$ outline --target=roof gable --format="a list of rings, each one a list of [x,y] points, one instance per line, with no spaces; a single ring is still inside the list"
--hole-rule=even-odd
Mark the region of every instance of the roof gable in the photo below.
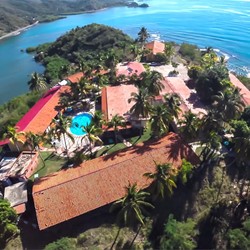
[[[198,158],[189,147],[184,145],[180,138],[176,134],[170,133],[169,135],[157,141],[141,144],[118,152],[113,154],[88,161],[80,165],[79,167],[58,172],[42,178],[36,181],[33,187],[33,195],[38,223],[41,230],[55,225],[98,208],[113,202],[124,196],[125,192],[124,187],[131,183],[137,183],[139,188],[145,188],[151,183],[147,178],[143,177],[144,172],[155,171],[155,162],[162,164],[168,162],[173,163],[174,167],[179,168],[181,164],[181,159],[186,158],[194,163],[198,163]]]

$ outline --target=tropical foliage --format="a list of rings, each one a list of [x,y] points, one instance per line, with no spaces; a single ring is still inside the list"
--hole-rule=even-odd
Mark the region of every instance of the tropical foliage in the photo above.
[[[10,203],[6,200],[4,199],[0,199],[0,242],[2,247],[3,247],[8,239],[13,236],[19,233],[19,231],[17,225],[16,226],[17,220],[17,215],[13,208],[10,207]]]

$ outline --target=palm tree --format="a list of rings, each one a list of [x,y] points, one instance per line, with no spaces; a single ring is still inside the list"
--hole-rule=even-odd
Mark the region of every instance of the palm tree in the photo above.
[[[7,131],[3,134],[3,138],[5,139],[9,139],[10,142],[15,145],[16,148],[19,153],[20,151],[20,149],[18,145],[19,141],[20,143],[24,143],[24,141],[19,137],[25,134],[23,133],[25,132],[17,132],[18,128],[16,127],[11,126],[7,126]]]
[[[64,115],[60,112],[57,117],[52,120],[52,122],[54,125],[49,133],[60,141],[62,135],[63,137],[64,143],[67,154],[68,158],[69,157],[68,152],[68,148],[66,139],[66,135],[74,144],[74,138],[72,134],[68,131],[68,129],[71,125],[72,120],[70,117],[62,116]]]
[[[116,145],[117,143],[117,136],[119,131],[119,127],[126,127],[126,125],[125,121],[123,117],[118,115],[117,113],[116,115],[114,115],[110,121],[108,123],[108,127],[111,128],[111,127],[114,128],[115,142]]]
[[[141,42],[142,48],[143,49],[146,42],[149,37],[149,33],[148,33],[146,28],[144,27],[142,27],[138,34],[138,38],[137,40],[140,44]]]
[[[171,164],[168,163],[164,164],[156,164],[156,169],[154,173],[149,172],[144,174],[144,176],[148,178],[153,180],[152,186],[152,192],[154,196],[155,199],[159,197],[164,199],[165,195],[165,194],[172,195],[173,191],[174,190],[172,189],[177,187],[175,182],[176,172],[176,171]]]
[[[189,111],[184,113],[183,118],[183,119],[179,121],[179,125],[181,126],[179,129],[183,136],[187,141],[192,140],[198,137],[199,135],[200,119],[194,114],[189,110]]]
[[[174,94],[165,94],[164,97],[165,104],[170,113],[173,117],[178,118],[179,113],[181,110],[180,108],[181,100],[180,96],[176,93],[172,93]]]
[[[45,166],[45,164],[44,160],[41,155],[40,153],[40,149],[39,144],[43,141],[43,137],[40,135],[35,134],[32,132],[27,132],[26,134],[25,132],[26,141],[24,145],[28,145],[30,147],[31,153],[34,149],[35,150],[38,152],[39,156],[40,157],[42,161],[44,166]]]
[[[93,154],[92,149],[92,145],[95,145],[96,141],[97,142],[101,144],[102,144],[102,141],[99,137],[102,133],[103,132],[101,128],[97,127],[96,126],[94,123],[91,123],[85,126],[82,126],[82,130],[85,132],[90,144],[89,147],[91,157]],[[83,138],[84,140],[84,137]]]
[[[218,113],[221,113],[224,121],[228,121],[230,120],[239,118],[245,106],[242,100],[241,95],[239,91],[239,89],[235,88],[232,90],[228,90],[223,93],[224,92],[218,92],[218,94],[212,97],[214,101],[213,105],[215,109]]]
[[[164,78],[162,74],[159,72],[154,70],[152,71],[146,71],[141,73],[140,76],[141,82],[143,87],[148,89],[149,96],[150,95],[155,96],[159,96],[161,91],[164,89],[164,84],[163,86],[162,81]]]
[[[117,218],[117,222],[119,226],[119,229],[115,239],[111,247],[112,250],[114,246],[117,239],[119,235],[120,231],[122,225],[128,226],[132,226],[137,223],[141,224],[134,239],[131,244],[132,247],[132,245],[141,228],[144,224],[144,220],[146,215],[148,214],[147,209],[150,208],[154,208],[154,206],[150,203],[146,201],[147,198],[150,194],[141,190],[138,190],[137,185],[138,184],[132,184],[134,185],[129,184],[125,189],[126,189],[126,193],[124,197],[117,201],[113,203],[110,209],[111,213],[112,212],[118,209],[119,210]]]
[[[91,121],[94,125],[95,123],[95,126],[101,128],[103,123],[104,123],[104,120],[102,111],[98,110],[96,110]]]
[[[169,64],[171,62],[172,58],[175,53],[175,51],[174,47],[172,43],[165,43],[164,55],[165,54],[166,56]]]
[[[150,115],[149,114],[151,107],[150,100],[151,98],[148,93],[148,90],[140,87],[138,93],[133,92],[132,94],[131,92],[131,97],[128,101],[129,103],[134,102],[134,104],[131,108],[130,111],[134,116],[138,118],[141,117],[146,118]]]
[[[31,74],[31,78],[28,82],[29,88],[31,91],[40,91],[45,90],[47,89],[47,85],[45,80],[41,75],[36,72],[35,72]]]
[[[164,104],[159,104],[157,105],[152,107],[151,112],[151,116],[150,120],[151,124],[151,129],[154,137],[158,137],[165,133],[167,133],[169,129],[169,124],[171,120],[172,122],[172,117],[170,113]]]

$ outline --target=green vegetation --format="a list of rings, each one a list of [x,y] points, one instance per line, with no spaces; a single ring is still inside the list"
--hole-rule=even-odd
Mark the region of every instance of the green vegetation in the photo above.
[[[167,223],[166,223],[163,237],[161,238],[161,242],[160,249],[168,249],[173,250],[177,249],[184,250],[190,250],[195,249],[197,245],[195,240],[195,236],[199,233],[195,229],[195,222],[190,219],[189,219],[185,222],[179,222],[174,219],[172,214],[170,214]]]
[[[237,77],[250,91],[250,78],[243,75],[237,75]]]
[[[37,174],[38,174],[39,177],[42,177],[48,175],[48,174],[56,172],[63,168],[67,161],[68,160],[64,157],[61,157],[56,155],[52,152],[42,152],[40,153],[43,160],[42,162],[41,158],[35,172],[34,173],[31,177],[32,181],[34,179],[34,175]]]
[[[0,108],[1,117],[0,118],[0,138],[2,138],[4,133],[7,131],[7,126],[15,126],[16,124],[21,118],[37,101],[41,96],[41,93],[35,92],[31,92],[33,93],[28,93],[24,95],[14,98],[5,104],[1,105]]]
[[[27,0],[19,1],[13,0],[2,0],[0,4],[0,14],[1,18],[0,29],[0,36],[18,29],[25,26],[29,25],[33,23],[37,20],[43,22],[48,21],[52,21],[63,17],[59,14],[64,14],[81,13],[87,11],[92,11],[97,10],[103,8],[115,6],[125,6],[128,1],[126,0],[87,0],[83,1],[73,0],[67,0],[58,2],[57,0],[45,0],[47,1]]]
[[[8,240],[12,237],[17,235],[19,232],[19,230],[16,224],[17,222],[17,215],[13,208],[11,208],[9,203],[7,200],[1,199],[0,200],[0,243],[1,247],[4,246],[7,241]]]

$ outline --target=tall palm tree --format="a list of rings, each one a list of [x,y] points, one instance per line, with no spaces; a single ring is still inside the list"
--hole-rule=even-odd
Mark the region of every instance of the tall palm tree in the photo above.
[[[20,151],[20,149],[18,145],[19,141],[20,143],[24,143],[24,141],[19,137],[22,137],[24,134],[24,132],[18,132],[18,128],[16,127],[11,126],[7,126],[7,131],[3,134],[3,138],[8,139],[9,139],[10,142],[15,145],[16,148],[19,153]]]
[[[169,62],[170,63],[174,54],[175,54],[175,50],[173,44],[171,43],[165,43],[164,55],[165,54],[167,58],[168,63]]]
[[[67,153],[68,158],[69,157],[66,136],[74,143],[74,138],[72,134],[68,131],[68,129],[71,125],[72,119],[69,117],[65,116],[60,112],[57,117],[52,120],[53,125],[54,125],[49,133],[55,137],[60,141],[61,140],[61,136],[63,136],[64,146],[65,144],[65,149]]]
[[[242,100],[241,95],[239,91],[239,89],[235,88],[233,89],[231,91],[231,89],[224,92],[219,92],[217,95],[213,96],[214,103],[213,104],[214,107],[217,112],[222,114],[223,120],[226,121],[239,118],[245,106]]]
[[[149,115],[149,111],[150,113],[151,106],[150,102],[151,98],[148,93],[148,90],[143,88],[139,88],[138,93],[133,92],[132,94],[131,92],[131,97],[128,101],[129,103],[134,102],[134,104],[131,108],[130,111],[134,116],[138,118],[140,117],[147,118]]]
[[[157,197],[164,198],[166,194],[168,195],[172,195],[173,193],[173,188],[177,187],[175,182],[176,172],[176,171],[171,164],[167,163],[165,164],[156,164],[156,167],[155,172],[151,173],[152,172],[145,173],[144,176],[148,178],[153,180],[152,186],[151,186],[154,199],[159,198]]]
[[[37,151],[39,156],[42,161],[44,166],[45,166],[45,164],[44,160],[41,155],[40,153],[40,149],[39,144],[43,141],[43,137],[40,135],[35,134],[32,132],[29,132],[25,133],[25,135],[26,141],[24,145],[28,145],[31,151],[31,153],[34,149],[35,150]]]
[[[35,72],[31,74],[31,78],[28,82],[29,89],[32,91],[40,91],[45,90],[47,89],[47,85],[45,80],[41,75],[36,72]]]
[[[144,27],[142,27],[138,33],[138,37],[137,42],[138,40],[139,44],[140,42],[143,49],[146,42],[149,37],[149,34],[146,28]]]
[[[92,150],[92,146],[94,146],[96,142],[102,144],[102,140],[100,139],[99,135],[101,135],[103,131],[102,130],[101,128],[97,127],[96,127],[94,123],[91,123],[85,126],[82,126],[82,130],[85,132],[90,144],[89,147],[91,157],[93,154]]]
[[[172,116],[176,118],[178,118],[178,116],[181,110],[180,108],[181,100],[180,96],[176,93],[172,93],[174,94],[165,94],[164,96],[164,100],[166,107],[169,111]]]
[[[126,193],[124,197],[113,203],[110,210],[112,212],[118,209],[119,210],[117,218],[117,222],[119,226],[119,229],[115,239],[111,247],[112,250],[114,246],[117,239],[119,235],[120,231],[122,225],[128,226],[132,226],[138,222],[141,226],[145,224],[144,220],[146,215],[148,215],[147,209],[150,208],[154,208],[154,206],[150,203],[146,201],[147,198],[150,194],[141,190],[138,190],[137,185],[138,184],[132,184],[134,185],[129,184],[125,189],[126,189]],[[137,236],[141,227],[139,227],[139,228],[136,235]],[[136,237],[135,237],[132,243],[133,243]]]
[[[172,121],[172,117],[169,111],[164,104],[159,104],[157,105],[152,107],[151,112],[150,123],[151,121],[151,127],[152,133],[154,137],[158,137],[162,135],[163,134],[168,132],[169,128],[170,121]]]
[[[103,111],[97,110],[96,110],[91,121],[94,125],[95,123],[95,126],[101,128],[104,123],[104,116],[102,112]]]
[[[119,130],[119,127],[124,127],[122,128],[126,127],[126,125],[125,121],[123,117],[118,115],[119,114],[117,114],[112,117],[112,118],[108,123],[108,127],[111,128],[111,127],[114,128],[115,142],[116,145],[117,143],[117,138]]]
[[[162,74],[159,72],[154,70],[152,71],[147,71],[143,72],[140,74],[140,78],[142,83],[141,85],[145,88],[147,88],[149,95],[156,96],[160,95],[160,93],[164,88],[164,84],[163,86],[162,81],[164,78]]]
[[[183,136],[187,141],[192,140],[198,137],[199,135],[200,119],[194,114],[189,110],[190,111],[185,112],[183,116],[183,119],[179,121],[180,128],[179,129]]]

